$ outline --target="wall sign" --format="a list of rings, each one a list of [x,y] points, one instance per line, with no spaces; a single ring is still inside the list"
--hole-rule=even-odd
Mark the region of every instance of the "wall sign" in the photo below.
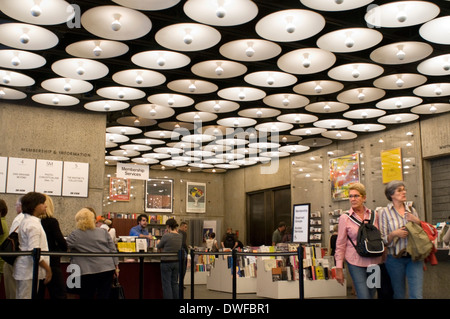
[[[36,160],[32,159],[18,158],[10,157],[8,163],[7,186],[7,193],[21,194],[25,194],[29,192],[34,191],[35,182],[35,178]]]
[[[297,204],[293,206],[293,216],[292,231],[293,231],[292,238],[293,243],[309,243],[309,226],[310,208],[310,204],[308,203],[306,204]]]
[[[63,175],[63,183],[62,192],[63,196],[82,197],[88,197],[88,187],[89,167],[89,163],[68,162],[64,162]]]
[[[6,157],[0,157],[0,193],[4,193],[6,192],[6,188],[7,172],[8,158]]]
[[[201,183],[187,182],[186,192],[187,190],[186,199],[186,212],[195,213],[206,213],[206,183]]]
[[[127,179],[149,180],[149,166],[147,165],[131,164],[117,163],[116,170],[116,177]]]
[[[63,163],[62,161],[42,160],[37,160],[36,165],[35,187],[35,191],[49,195],[57,196],[61,196],[62,181]]]

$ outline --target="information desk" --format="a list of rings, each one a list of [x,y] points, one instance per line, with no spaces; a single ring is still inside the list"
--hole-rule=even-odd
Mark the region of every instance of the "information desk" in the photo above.
[[[125,299],[140,299],[140,263],[138,259],[133,262],[120,262],[119,265],[120,272],[119,273],[119,281],[124,289]],[[161,299],[163,298],[161,282],[160,267],[160,262],[158,261],[154,262],[144,261],[143,266],[143,299]],[[70,274],[67,271],[67,266],[70,264],[66,262],[61,262],[62,270],[66,280]],[[68,293],[68,298],[77,299],[79,296],[71,292]]]

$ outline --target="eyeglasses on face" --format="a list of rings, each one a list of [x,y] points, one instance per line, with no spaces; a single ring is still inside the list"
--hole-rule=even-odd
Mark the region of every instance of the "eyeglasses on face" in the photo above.
[[[361,195],[356,194],[354,195],[349,195],[350,200],[351,198],[355,198],[356,199],[361,197]]]

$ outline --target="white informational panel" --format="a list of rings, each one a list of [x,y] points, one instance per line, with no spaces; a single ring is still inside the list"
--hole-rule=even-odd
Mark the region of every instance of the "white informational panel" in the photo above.
[[[88,197],[88,187],[89,167],[89,163],[69,162],[64,162],[63,171],[63,183],[62,192],[63,196],[82,197]]]
[[[7,193],[24,194],[34,191],[35,182],[35,178],[36,160],[34,159],[18,158],[10,157],[8,162],[7,185]]]
[[[116,170],[116,177],[125,179],[129,179],[148,180],[149,178],[149,166],[147,165],[131,164],[117,163]]]
[[[7,172],[8,158],[6,157],[0,157],[0,193],[4,193],[6,192],[6,188]]]
[[[293,230],[292,239],[294,243],[309,243],[309,226],[310,208],[310,204],[308,203],[306,204],[297,204],[293,206]]]
[[[36,174],[35,191],[46,194],[56,196],[61,196],[62,188],[62,181],[63,163],[62,161],[42,160],[37,160],[36,167]]]

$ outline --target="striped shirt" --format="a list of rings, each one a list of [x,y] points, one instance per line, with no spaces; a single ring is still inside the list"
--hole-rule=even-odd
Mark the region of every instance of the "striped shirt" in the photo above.
[[[381,234],[386,246],[388,247],[388,253],[393,255],[397,255],[401,251],[407,247],[407,238],[399,238],[395,239],[388,245],[388,235],[397,229],[404,227],[408,221],[406,220],[406,216],[401,216],[394,207],[392,203],[389,203],[381,212],[379,224]],[[410,213],[418,217],[417,211],[412,207],[412,212],[405,202],[405,212]]]

